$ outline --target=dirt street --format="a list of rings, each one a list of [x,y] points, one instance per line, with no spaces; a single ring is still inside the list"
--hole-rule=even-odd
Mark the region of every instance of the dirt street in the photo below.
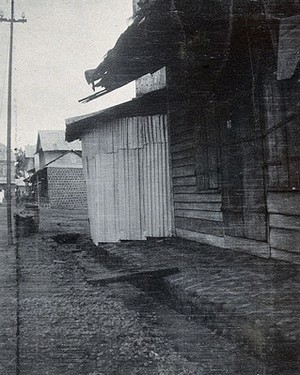
[[[62,223],[71,223],[67,220],[57,223],[46,216],[48,224],[42,223],[39,233],[31,236],[18,239],[16,251],[19,256],[15,267],[11,272],[12,279],[17,275],[15,287],[17,299],[11,310],[10,319],[17,322],[10,330],[12,338],[18,331],[18,338],[10,350],[11,362],[2,362],[2,373],[6,375],[14,374],[25,375],[45,374],[62,375],[120,375],[124,374],[157,375],[207,375],[211,374],[250,375],[273,374],[258,360],[241,351],[236,345],[219,336],[214,332],[175,311],[162,299],[158,290],[143,290],[127,282],[111,284],[104,286],[89,284],[86,280],[86,274],[82,264],[87,261],[91,263],[90,254],[75,243],[59,244],[52,237],[59,232],[70,231],[70,227],[63,228]],[[98,265],[98,269],[106,271],[105,265]],[[2,340],[2,348],[6,345],[7,340]],[[5,316],[0,324],[5,325]],[[81,227],[80,221],[75,221]]]
[[[59,245],[47,236],[37,236],[19,240],[20,261],[20,374],[87,374],[91,375],[102,374],[173,374],[258,374],[261,368],[258,362],[243,355],[231,344],[219,338],[203,327],[199,328],[155,299],[150,295],[128,283],[119,283],[101,287],[88,284],[78,261],[85,253],[71,252],[77,248],[75,244]]]

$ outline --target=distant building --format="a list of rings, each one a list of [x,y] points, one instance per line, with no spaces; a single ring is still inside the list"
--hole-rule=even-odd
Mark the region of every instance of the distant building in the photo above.
[[[35,196],[40,205],[52,208],[79,208],[86,207],[87,203],[86,198],[86,188],[83,174],[81,148],[81,143],[77,141],[69,143],[64,140],[64,131],[56,130],[50,130],[48,131],[39,131],[38,135],[36,148],[34,158],[34,172],[30,179]]]
[[[7,178],[7,149],[5,145],[1,143],[0,144],[0,189],[5,190],[6,190]],[[13,153],[11,153],[11,182],[13,187],[15,183],[15,167],[14,169],[15,161],[15,157]]]

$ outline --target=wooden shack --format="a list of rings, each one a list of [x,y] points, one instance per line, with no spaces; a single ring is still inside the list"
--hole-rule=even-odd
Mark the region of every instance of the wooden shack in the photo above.
[[[183,0],[157,1],[135,1],[136,14],[132,24],[97,68],[87,71],[87,80],[94,88],[101,87],[100,91],[85,100],[92,100],[136,79],[144,93],[151,84],[147,84],[156,77],[155,72],[164,67],[169,135],[172,197],[168,200],[173,203],[175,235],[221,247],[243,251],[267,258],[272,257],[300,263],[300,169],[299,84],[300,6],[298,1],[262,0],[187,1]]]

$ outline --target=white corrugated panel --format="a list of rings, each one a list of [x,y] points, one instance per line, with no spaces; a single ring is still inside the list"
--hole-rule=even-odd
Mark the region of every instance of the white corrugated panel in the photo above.
[[[116,184],[118,188],[118,193],[116,196],[119,215],[119,239],[124,240],[137,240],[142,239],[142,234],[141,211],[142,210],[139,183],[139,154],[138,149],[125,149],[127,150],[120,149],[116,154],[116,169],[117,173]]]
[[[117,131],[114,138],[115,165],[116,179],[115,181],[117,189],[116,199],[119,215],[119,239],[124,240],[137,240],[142,239],[142,233],[141,212],[142,208],[141,204],[139,166],[140,162],[139,149],[139,134],[136,118],[124,118],[114,124]]]
[[[143,182],[144,213],[145,217],[144,222],[144,234],[148,237],[166,237],[172,235],[172,212],[170,188],[169,154],[168,143],[166,116],[151,116],[141,119],[145,125],[146,143],[142,150],[143,158],[143,162],[141,163]]]
[[[114,157],[113,153],[104,153],[96,156],[97,178],[97,196],[95,204],[99,203],[98,212],[98,225],[97,232],[98,242],[115,242],[119,240],[117,226],[116,222],[118,213],[116,213],[114,187],[115,183],[114,174]]]
[[[96,186],[92,182],[94,179],[95,172],[91,170],[93,165],[92,158],[91,148],[95,145],[93,145],[92,139],[93,132],[88,132],[82,140],[82,155],[83,169],[86,183],[87,195],[87,200],[89,217],[91,237],[95,243],[97,239],[95,236],[95,216],[94,207],[91,203],[93,195],[93,189]]]
[[[164,237],[172,235],[172,209],[171,200],[168,139],[166,116],[156,115],[121,119],[102,124],[94,131],[86,135],[83,139],[83,147],[84,169],[87,182],[89,213],[92,239],[95,243],[104,242],[114,242],[120,240],[141,240],[147,237]]]
[[[84,173],[86,181],[87,197],[88,211],[89,215],[90,227],[91,237],[96,244],[97,240],[97,229],[98,225],[97,220],[97,216],[98,204],[95,204],[95,195],[97,190],[97,186],[95,183],[94,177],[96,173],[96,160],[95,156],[86,156],[83,160],[83,165]]]

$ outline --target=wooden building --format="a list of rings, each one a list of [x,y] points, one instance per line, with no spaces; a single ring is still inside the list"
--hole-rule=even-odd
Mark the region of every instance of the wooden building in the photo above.
[[[167,114],[171,171],[171,207],[174,217],[174,233],[178,236],[226,248],[231,248],[268,258],[272,257],[300,263],[300,129],[299,125],[300,33],[300,1],[260,0],[214,0],[204,1],[168,0],[134,1],[136,11],[133,24],[122,34],[114,47],[96,69],[92,69],[86,72],[87,81],[100,90],[84,100],[95,99],[133,80],[138,80],[141,95],[153,90],[152,81],[160,83],[161,73],[154,73],[164,69],[167,90],[159,88],[150,95],[155,96],[155,92],[165,96],[167,111],[156,110]],[[67,134],[68,139],[75,139],[76,123],[68,123]],[[87,125],[77,136],[81,139],[88,130]]]

